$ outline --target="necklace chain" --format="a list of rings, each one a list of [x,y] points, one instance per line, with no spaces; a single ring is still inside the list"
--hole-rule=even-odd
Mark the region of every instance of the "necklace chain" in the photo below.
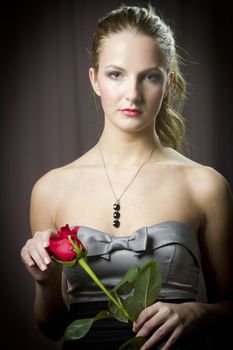
[[[119,210],[120,212],[120,200],[125,193],[131,185],[144,165],[145,165],[148,160],[149,162],[151,158],[154,151],[154,148],[151,150],[139,167],[125,188],[119,196],[117,196],[111,181],[106,167],[106,163],[104,158],[100,142],[98,144],[101,157],[105,173],[109,183],[111,189],[116,201],[113,206],[114,211],[113,216],[113,218],[116,220],[113,220],[113,226],[118,227],[120,226],[120,220],[119,222],[120,215]]]

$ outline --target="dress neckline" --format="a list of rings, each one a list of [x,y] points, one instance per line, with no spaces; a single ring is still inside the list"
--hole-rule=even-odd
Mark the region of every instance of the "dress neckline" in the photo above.
[[[172,224],[179,225],[187,230],[188,232],[193,233],[194,233],[192,228],[186,223],[182,221],[178,220],[166,220],[150,225],[146,225],[139,228],[134,231],[130,234],[126,235],[122,235],[118,236],[92,227],[83,225],[72,225],[75,226],[79,226],[79,228],[83,229],[87,228],[85,229],[91,230],[97,233],[97,234],[100,233],[115,239],[119,238],[129,238],[136,234],[138,232],[145,229],[149,230],[153,230],[155,228],[160,228],[158,227],[164,225],[168,224]]]

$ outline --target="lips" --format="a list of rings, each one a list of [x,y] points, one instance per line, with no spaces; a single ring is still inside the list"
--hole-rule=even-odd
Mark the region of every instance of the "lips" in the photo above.
[[[132,117],[135,116],[140,116],[142,113],[142,111],[137,109],[131,108],[125,108],[120,110],[124,115]]]

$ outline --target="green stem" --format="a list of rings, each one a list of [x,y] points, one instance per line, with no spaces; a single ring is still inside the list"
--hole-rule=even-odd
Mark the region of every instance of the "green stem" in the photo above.
[[[84,258],[80,258],[78,261],[79,264],[85,271],[95,282],[103,291],[108,297],[120,310],[129,320],[129,315],[127,311],[123,308],[121,304],[118,303],[118,302],[109,292],[104,286],[98,278],[94,273],[86,262]]]
[[[75,264],[79,263],[79,264],[84,270],[94,281],[104,292],[108,297],[120,310],[127,318],[128,319],[129,319],[129,315],[127,311],[124,308],[109,292],[104,286],[98,278],[91,269],[83,257],[84,255],[81,249],[82,248],[79,248],[73,240],[71,236],[69,234],[68,238],[74,249],[76,253],[78,258]]]

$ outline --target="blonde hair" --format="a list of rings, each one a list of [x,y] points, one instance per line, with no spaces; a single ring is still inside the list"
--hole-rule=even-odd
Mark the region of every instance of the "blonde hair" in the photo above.
[[[103,40],[113,34],[121,32],[127,29],[131,29],[154,38],[157,44],[160,48],[164,56],[168,72],[173,72],[174,78],[166,96],[163,101],[159,112],[156,119],[156,123],[155,127],[161,143],[167,147],[171,147],[178,151],[183,152],[183,145],[185,130],[185,125],[184,120],[181,114],[184,104],[186,90],[185,81],[180,70],[180,58],[176,51],[174,36],[170,28],[156,13],[153,7],[149,4],[148,8],[122,5],[120,7],[110,12],[105,16],[99,20],[97,29],[94,35],[91,54],[93,67],[97,72],[99,67],[99,57]]]

